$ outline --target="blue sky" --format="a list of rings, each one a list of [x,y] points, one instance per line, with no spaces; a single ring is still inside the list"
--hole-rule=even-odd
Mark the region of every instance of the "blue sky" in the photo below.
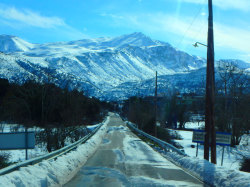
[[[206,47],[201,47],[195,48],[191,45],[197,41],[206,43],[207,37],[207,0],[39,0],[1,0],[0,5],[0,34],[5,34],[14,35],[32,43],[43,43],[48,42],[78,40],[85,38],[110,37],[137,32],[141,32],[153,39],[164,41],[169,43],[178,49],[183,50],[191,54],[206,57]],[[214,6],[215,57],[217,59],[225,58],[240,59],[250,62],[250,0],[213,0]]]

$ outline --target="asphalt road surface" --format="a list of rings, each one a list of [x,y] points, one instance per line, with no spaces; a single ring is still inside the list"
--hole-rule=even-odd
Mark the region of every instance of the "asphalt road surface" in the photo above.
[[[72,180],[67,183],[65,187],[99,186],[106,187],[133,186],[139,187],[156,186],[204,186],[204,184],[167,160],[141,140],[128,129],[120,117],[113,114],[110,118],[107,128],[107,133],[98,149],[88,160]]]

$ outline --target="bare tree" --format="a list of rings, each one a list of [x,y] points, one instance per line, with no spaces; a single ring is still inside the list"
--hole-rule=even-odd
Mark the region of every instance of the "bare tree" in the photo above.
[[[220,61],[218,67],[218,72],[220,79],[220,83],[221,83],[218,87],[218,88],[222,87],[221,92],[224,93],[224,106],[225,107],[221,108],[220,117],[220,123],[221,125],[220,130],[226,130],[230,129],[230,120],[228,117],[229,113],[228,112],[228,89],[229,85],[237,68],[236,67],[232,62],[228,62]]]
[[[218,70],[218,72],[222,82],[223,82],[224,88],[225,99],[226,97],[227,99],[228,86],[229,82],[232,78],[233,72],[234,74],[237,68],[236,65],[231,62],[224,62],[220,61],[218,67],[219,72]],[[225,107],[226,109],[226,104]]]
[[[249,99],[249,74],[243,69],[238,68],[237,65],[231,62],[220,62],[218,68],[218,72],[220,79],[222,83],[222,90],[221,88],[223,94],[221,95],[219,100],[222,101],[224,100],[224,104],[223,102],[218,106],[219,108],[217,116],[217,125],[220,125],[218,130],[228,131],[232,131],[232,145],[238,145],[240,142],[242,134],[246,132],[249,128],[247,124],[249,124],[249,115],[247,115],[247,111],[249,111],[249,103],[248,105]]]
[[[0,132],[3,132],[5,127],[5,125],[2,121],[0,124]]]

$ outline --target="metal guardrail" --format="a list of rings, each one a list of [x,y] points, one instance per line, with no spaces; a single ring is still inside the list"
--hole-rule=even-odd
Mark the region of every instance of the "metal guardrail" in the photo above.
[[[172,145],[161,140],[142,131],[137,128],[136,129],[136,125],[130,122],[126,122],[127,126],[128,126],[138,133],[149,139],[153,141],[163,148],[165,150],[168,152],[175,152],[181,155],[186,156],[188,155],[186,154],[182,151],[178,149]]]
[[[96,133],[105,122],[107,119],[107,117],[104,121],[91,132],[90,133],[74,143],[57,150],[52,152],[45,155],[40,156],[32,159],[15,164],[9,166],[0,170],[0,175],[3,175],[14,171],[19,169],[20,167],[24,167],[29,165],[33,165],[39,163],[44,160],[51,160],[56,158],[74,149],[79,145],[85,142],[92,136]]]

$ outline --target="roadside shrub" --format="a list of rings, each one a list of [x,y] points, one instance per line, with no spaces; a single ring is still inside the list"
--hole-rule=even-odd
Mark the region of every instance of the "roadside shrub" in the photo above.
[[[143,122],[142,130],[147,133],[153,135],[154,135],[155,122],[155,118],[154,117],[145,115],[145,117],[141,119],[144,119],[142,120]]]
[[[65,143],[72,143],[78,140],[87,134],[88,134],[87,129],[83,127],[79,126],[75,126],[75,127],[49,127],[37,133],[36,132],[36,136],[37,144],[41,144],[46,145],[47,151],[50,152],[61,148],[65,146]]]
[[[183,139],[179,133],[177,133],[179,132],[174,130],[169,132],[171,137],[171,139],[182,140],[183,140]]]
[[[8,166],[9,165],[11,164],[9,162],[10,154],[5,152],[0,152],[0,169],[1,169]]]
[[[173,142],[171,140],[171,136],[169,132],[167,132],[169,131],[161,127],[157,127],[157,138],[158,138],[169,143]]]
[[[241,163],[240,171],[249,172],[250,172],[250,158],[244,158]]]

